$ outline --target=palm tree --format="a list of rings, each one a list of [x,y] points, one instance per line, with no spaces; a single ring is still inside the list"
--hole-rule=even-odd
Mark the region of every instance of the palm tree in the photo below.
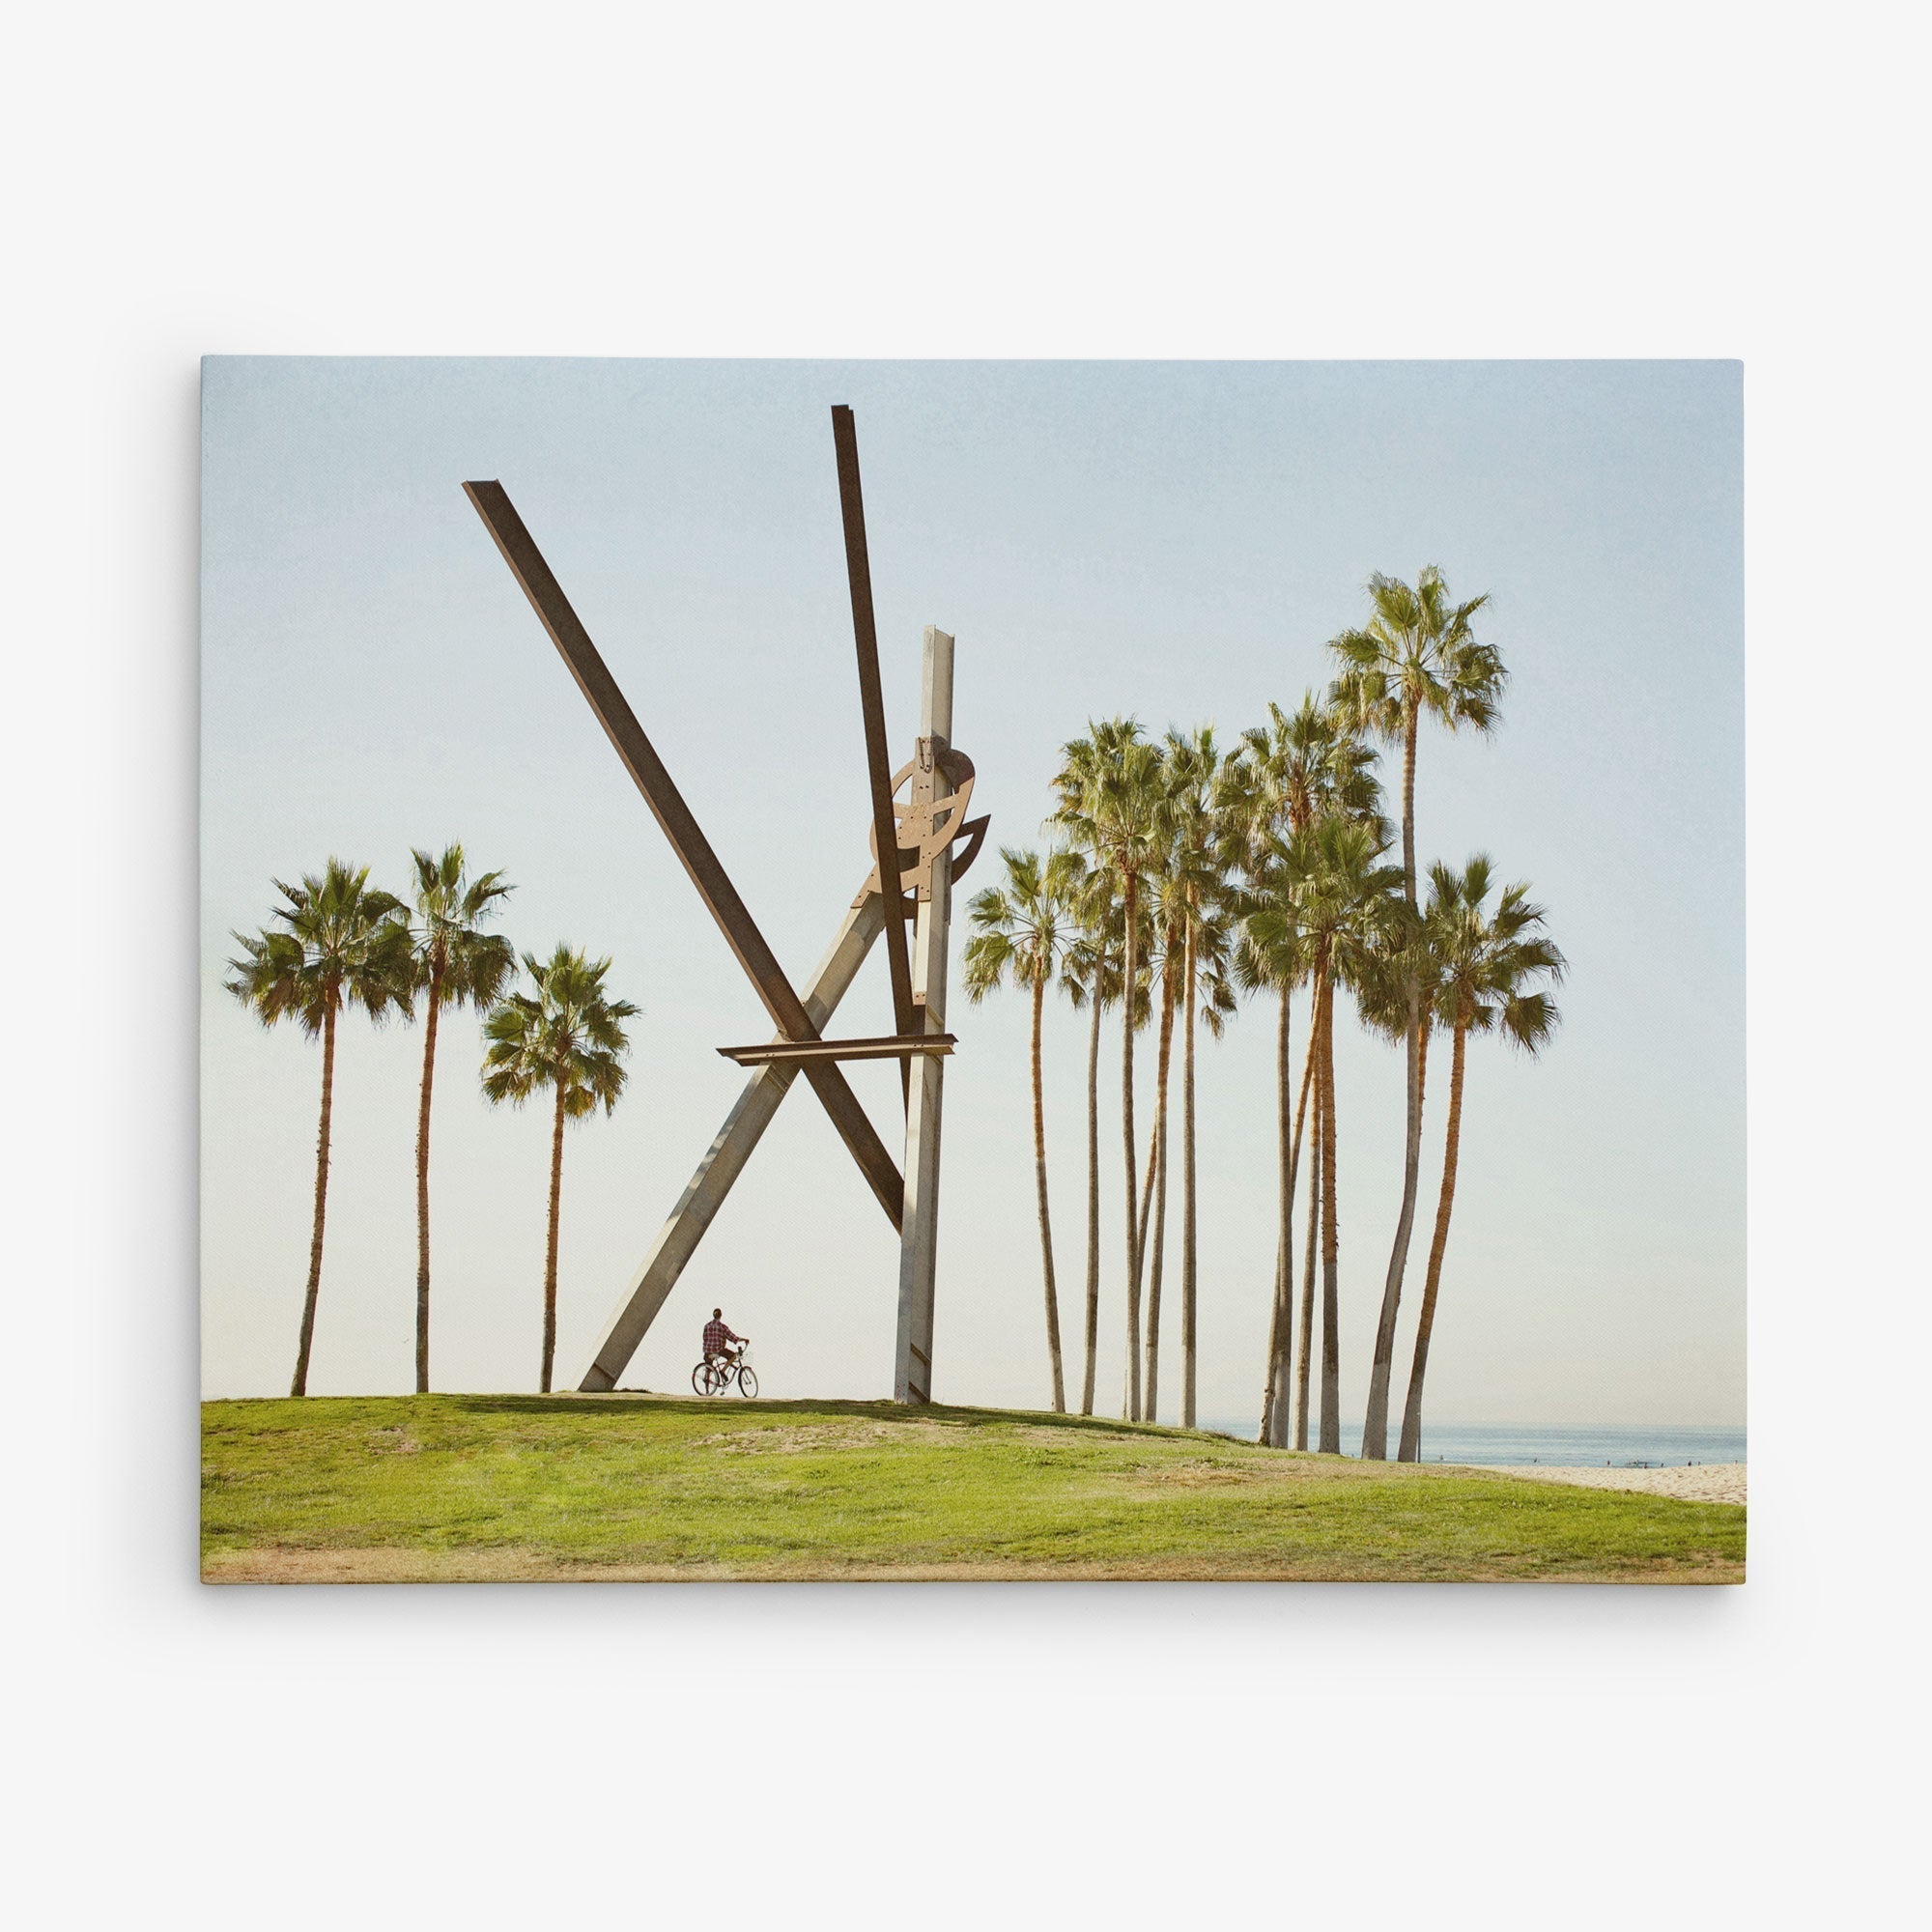
[[[1316,1246],[1321,1237],[1321,1177],[1328,1163],[1321,1156],[1321,1085],[1318,1079],[1310,1130],[1314,1137],[1308,1149],[1308,1239],[1302,1251],[1302,1319],[1296,1344],[1296,1367],[1294,1371],[1294,1448],[1308,1448],[1308,1370],[1314,1366],[1314,1324],[1316,1321]],[[1321,1070],[1321,1029],[1310,1013],[1308,1048],[1319,1075]],[[1296,1142],[1301,1139],[1296,1122]],[[1316,1004],[1320,1008],[1320,982]]]
[[[468,880],[463,846],[451,843],[438,858],[422,850],[412,850],[415,871],[412,947],[411,991],[425,1000],[425,1042],[419,1099],[416,1151],[417,1251],[416,1312],[416,1392],[429,1390],[430,1233],[429,1226],[429,1166],[431,1113],[440,1013],[444,1007],[470,1005],[481,1013],[494,1006],[516,968],[516,952],[507,938],[479,929],[512,889],[497,870]]]
[[[1078,909],[1087,868],[1077,852],[1054,851],[1043,862],[1036,852],[1003,848],[1006,883],[980,891],[971,902],[970,915],[974,930],[965,951],[965,984],[975,1004],[1009,980],[1031,992],[1030,1065],[1037,1209],[1042,1257],[1045,1314],[1055,1413],[1065,1409],[1059,1311],[1050,1219],[1042,1082],[1042,1022],[1045,995],[1077,927]]]
[[[1288,842],[1324,814],[1335,813],[1381,826],[1378,756],[1331,707],[1307,691],[1293,715],[1270,702],[1268,724],[1247,729],[1221,772],[1216,797],[1230,860],[1245,869],[1250,887],[1243,912],[1262,915],[1267,937],[1262,940],[1251,927],[1242,936],[1243,983],[1273,988],[1278,1000],[1276,1042],[1279,1227],[1261,1439],[1286,1447],[1293,1322],[1293,1202],[1309,1091],[1318,1056],[1313,1029],[1292,1128],[1291,1003],[1293,987],[1307,977],[1306,950],[1299,942],[1282,866]],[[1300,1441],[1305,1449],[1306,1359],[1303,1355]],[[1312,1301],[1305,1296],[1305,1312],[1312,1321]]]
[[[1321,1453],[1340,1453],[1339,1394],[1339,1241],[1336,1215],[1337,1169],[1337,1122],[1333,1045],[1334,991],[1338,983],[1351,985],[1368,972],[1392,921],[1391,899],[1402,884],[1398,868],[1378,864],[1387,844],[1377,825],[1332,814],[1317,821],[1298,840],[1296,907],[1299,924],[1310,945],[1316,992],[1314,1028],[1319,1041],[1316,1091],[1320,1151],[1322,1285],[1322,1367],[1320,1435]]]
[[[1418,915],[1413,811],[1415,760],[1420,719],[1427,713],[1452,731],[1465,725],[1484,733],[1494,727],[1507,672],[1497,650],[1475,639],[1472,621],[1490,601],[1487,593],[1459,605],[1451,603],[1441,570],[1433,564],[1422,571],[1414,586],[1378,573],[1368,584],[1373,611],[1368,625],[1337,635],[1328,647],[1340,666],[1332,698],[1350,723],[1404,749],[1402,836],[1405,898],[1412,920]],[[1406,1117],[1403,1197],[1378,1326],[1362,1449],[1364,1458],[1385,1460],[1388,1393],[1396,1322],[1418,1193],[1422,1131],[1421,997],[1419,984],[1411,983],[1406,997]]]
[[[1485,910],[1492,884],[1490,859],[1478,854],[1460,875],[1439,863],[1432,867],[1425,940],[1437,973],[1434,990],[1436,1018],[1452,1031],[1452,1056],[1443,1173],[1398,1452],[1401,1462],[1419,1458],[1422,1392],[1456,1186],[1460,1148],[1465,1044],[1468,1033],[1496,1031],[1517,1047],[1534,1056],[1550,1037],[1561,1015],[1547,992],[1529,989],[1537,979],[1560,983],[1567,966],[1562,954],[1541,932],[1546,912],[1528,901],[1526,884],[1504,887],[1492,915]]]
[[[1090,737],[1072,741],[1063,749],[1063,767],[1053,781],[1061,802],[1053,817],[1075,843],[1115,875],[1122,905],[1123,943],[1122,986],[1134,988],[1138,971],[1137,945],[1141,917],[1139,883],[1157,840],[1160,810],[1159,756],[1134,719],[1117,719],[1090,727]],[[1125,1179],[1125,1212],[1127,1352],[1123,1405],[1124,1419],[1139,1420],[1141,1413],[1140,1343],[1141,1249],[1138,1230],[1133,1077],[1134,1002],[1122,1002],[1122,1107]]]
[[[1237,1008],[1232,960],[1236,929],[1228,908],[1208,901],[1191,917],[1185,933],[1182,1104],[1182,1333],[1183,1379],[1181,1427],[1197,1427],[1198,1233],[1199,1202],[1197,1149],[1196,1066],[1197,1022],[1218,1040]]]
[[[1236,1005],[1229,964],[1233,930],[1225,916],[1212,904],[1191,911],[1177,877],[1164,872],[1154,893],[1156,940],[1151,951],[1147,989],[1150,999],[1156,977],[1161,985],[1161,1028],[1157,1065],[1157,1111],[1141,1189],[1138,1235],[1148,1259],[1143,1420],[1156,1420],[1170,1135],[1168,1090],[1175,1019],[1183,1014],[1183,1252],[1182,1257],[1183,1365],[1192,1355],[1196,1211],[1193,1173],[1193,1043],[1197,1019],[1218,1039]],[[1189,1410],[1184,1394],[1192,1379],[1183,1374],[1183,1413]]]
[[[1229,970],[1234,933],[1230,867],[1232,841],[1221,812],[1223,757],[1210,724],[1189,734],[1169,731],[1166,753],[1170,837],[1163,898],[1171,905],[1170,924],[1179,937],[1182,997],[1182,1428],[1196,1426],[1198,1293],[1198,1186],[1196,1119],[1196,1047],[1198,1019],[1218,1038],[1235,1005]],[[1165,1150],[1166,1118],[1163,1094],[1161,1133]],[[1208,999],[1203,1007],[1204,966]]]
[[[490,1102],[520,1105],[539,1089],[554,1093],[548,1222],[540,1390],[551,1391],[555,1334],[556,1278],[564,1122],[590,1115],[601,1102],[608,1116],[612,1111],[628,1078],[621,1062],[629,1044],[622,1023],[639,1011],[630,1001],[607,999],[603,986],[611,960],[592,960],[560,943],[547,964],[526,953],[522,961],[535,987],[534,996],[515,992],[491,1010],[484,1024],[483,1092]]]
[[[1098,1070],[1102,1012],[1121,998],[1124,924],[1112,875],[1104,870],[1090,870],[1075,909],[1076,932],[1063,956],[1062,984],[1076,1011],[1085,1005],[1091,1010],[1087,1077],[1088,1154],[1088,1205],[1085,1294],[1085,1357],[1081,1415],[1092,1415],[1096,1379],[1099,1264],[1099,1147]],[[1145,974],[1135,993],[1136,1029],[1146,1023]]]
[[[1248,861],[1259,888],[1244,895],[1242,945],[1248,978],[1286,990],[1304,976],[1311,986],[1310,1036],[1291,1131],[1287,1106],[1291,1064],[1286,1013],[1278,1026],[1276,1061],[1282,1200],[1292,1205],[1306,1136],[1310,1149],[1307,1224],[1297,1338],[1293,1289],[1292,1211],[1284,1213],[1279,1241],[1261,1440],[1289,1446],[1291,1366],[1294,1364],[1293,1447],[1308,1448],[1318,1240],[1324,1265],[1321,1449],[1339,1454],[1338,1241],[1334,1207],[1333,987],[1337,980],[1354,987],[1384,946],[1397,872],[1369,863],[1388,844],[1388,829],[1378,812],[1351,814],[1337,810]]]
[[[1233,828],[1264,840],[1270,830],[1302,833],[1319,817],[1331,813],[1361,818],[1379,818],[1382,792],[1376,769],[1379,757],[1342,712],[1306,691],[1293,715],[1270,702],[1268,724],[1245,730],[1231,761],[1231,779],[1223,800]]]
[[[1302,1293],[1297,1335],[1293,1432],[1293,1448],[1300,1453],[1308,1449],[1316,1270],[1321,1225],[1321,1177],[1324,1169],[1321,1097],[1318,1079],[1313,1108]],[[1316,1012],[1311,1013],[1310,1057],[1319,1075],[1321,1034]],[[1314,1006],[1319,1009],[1320,981],[1315,986]],[[1297,1153],[1299,1146],[1299,1125],[1297,1122]]]
[[[1249,883],[1239,899],[1240,931],[1236,962],[1242,984],[1250,990],[1270,989],[1277,994],[1276,1063],[1279,1227],[1264,1384],[1258,1439],[1270,1446],[1287,1447],[1289,1433],[1289,1383],[1293,1355],[1293,1205],[1317,1059],[1317,1036],[1311,1024],[1297,1100],[1293,1099],[1290,1020],[1292,988],[1310,977],[1311,952],[1299,926],[1288,852],[1283,842],[1271,838],[1264,851],[1250,850],[1243,858]],[[1313,1199],[1309,1233],[1314,1233]]]
[[[269,1026],[292,1017],[308,1037],[323,1038],[323,1067],[310,1257],[292,1396],[305,1396],[323,1256],[331,1124],[333,1065],[338,1015],[346,1006],[361,1006],[378,1024],[392,1009],[408,1012],[408,932],[400,900],[368,885],[369,870],[329,858],[322,875],[304,874],[298,886],[272,881],[284,902],[272,912],[273,924],[254,936],[234,933],[244,956],[230,959],[226,988]]]
[[[1179,908],[1169,867],[1171,848],[1157,853],[1147,879],[1155,941],[1149,966],[1159,986],[1160,1020],[1156,1060],[1154,1118],[1138,1212],[1138,1244],[1145,1259],[1146,1297],[1141,1417],[1151,1422],[1157,1419],[1159,1349],[1163,1285],[1168,1170],[1169,1090],[1174,1027],[1179,996],[1183,945],[1179,929]]]

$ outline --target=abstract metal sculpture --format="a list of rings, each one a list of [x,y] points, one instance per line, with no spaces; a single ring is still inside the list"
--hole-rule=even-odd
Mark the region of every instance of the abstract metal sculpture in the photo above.
[[[930,626],[925,631],[921,725],[914,757],[894,774],[889,765],[854,421],[849,408],[837,406],[833,417],[867,750],[873,864],[837,937],[802,997],[785,976],[499,482],[467,482],[464,488],[780,1031],[774,1041],[718,1051],[753,1071],[611,1321],[580,1387],[591,1392],[613,1387],[800,1070],[804,1071],[901,1238],[895,1400],[929,1401],[943,1057],[956,1044],[944,1026],[952,883],[977,856],[988,820],[964,817],[975,781],[972,762],[951,745],[953,639]],[[891,1035],[829,1041],[820,1034],[881,932],[886,936],[895,1028]],[[838,1068],[839,1060],[898,1059],[907,1117],[904,1179]],[[878,858],[890,846],[897,877],[889,909]]]

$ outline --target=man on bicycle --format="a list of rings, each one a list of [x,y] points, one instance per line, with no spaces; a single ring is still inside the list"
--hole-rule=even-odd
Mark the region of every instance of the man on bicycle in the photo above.
[[[722,1309],[714,1308],[712,1319],[704,1324],[702,1335],[702,1352],[705,1360],[723,1363],[736,1362],[736,1354],[730,1345],[735,1344],[740,1350],[749,1344],[749,1338],[738,1335],[727,1326],[722,1316]]]

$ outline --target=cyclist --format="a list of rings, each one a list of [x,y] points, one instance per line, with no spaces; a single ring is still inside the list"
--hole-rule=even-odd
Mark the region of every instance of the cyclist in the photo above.
[[[735,1334],[723,1320],[721,1308],[714,1308],[712,1319],[704,1324],[702,1335],[702,1352],[705,1360],[724,1366],[735,1365],[740,1351],[749,1344],[749,1338]]]

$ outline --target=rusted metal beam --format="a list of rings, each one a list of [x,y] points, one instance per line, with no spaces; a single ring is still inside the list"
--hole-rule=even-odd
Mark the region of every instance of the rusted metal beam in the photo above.
[[[495,480],[464,483],[469,497],[779,1030],[791,1041],[815,1041],[818,1032],[500,484]],[[903,1179],[834,1061],[810,1060],[803,1068],[895,1228],[900,1228],[903,1209]],[[888,935],[896,934],[904,957],[903,923],[887,920]]]
[[[846,1039],[767,1043],[741,1047],[720,1047],[717,1053],[743,1065],[802,1063],[816,1059],[850,1061],[900,1058],[922,1054],[951,1055],[957,1038],[950,1034],[934,1034],[912,1038],[891,1036]]]
[[[888,753],[854,415],[849,406],[836,405],[832,412],[872,809],[873,830],[881,882],[895,882],[902,867],[893,804],[892,767]],[[908,1037],[922,1030],[913,1000],[909,952],[902,921],[888,918],[885,932],[896,1033]]]

